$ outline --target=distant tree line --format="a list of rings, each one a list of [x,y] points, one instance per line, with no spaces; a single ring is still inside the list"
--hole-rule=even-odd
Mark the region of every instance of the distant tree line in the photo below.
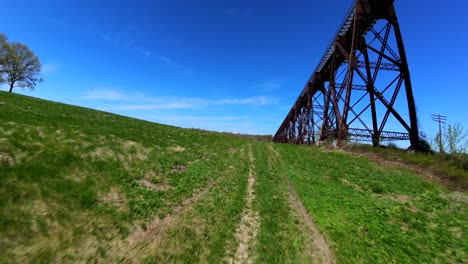
[[[9,86],[9,92],[11,93],[15,87],[34,89],[36,84],[43,81],[41,74],[41,64],[39,58],[30,50],[28,46],[18,42],[9,42],[6,35],[0,32],[0,84],[5,83]]]

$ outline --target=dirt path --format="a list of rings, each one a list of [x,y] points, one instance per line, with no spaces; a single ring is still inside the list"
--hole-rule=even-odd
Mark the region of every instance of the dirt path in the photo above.
[[[242,214],[241,221],[236,231],[235,237],[239,240],[239,243],[236,250],[233,258],[229,259],[228,263],[252,263],[252,256],[249,256],[249,249],[254,247],[256,242],[256,238],[259,230],[260,222],[260,217],[258,212],[253,209],[253,202],[255,198],[254,190],[255,178],[255,169],[254,158],[253,154],[252,145],[249,145],[249,158],[250,162],[247,192],[246,201],[246,205]]]
[[[305,224],[307,229],[309,229],[305,232],[311,235],[309,237],[312,244],[310,248],[312,248],[311,254],[315,262],[329,264],[336,263],[336,259],[334,254],[330,248],[327,241],[317,228],[315,224],[304,206],[300,200],[298,195],[296,191],[290,182],[288,182],[288,185],[290,193],[290,197],[291,205],[297,214]]]
[[[268,146],[268,148],[273,154],[276,158],[281,158],[281,153],[280,155],[278,151],[275,151],[277,150],[273,147],[273,143],[270,143]]]
[[[462,192],[467,190],[458,184],[444,178],[431,171],[431,169],[420,165],[410,164],[404,162],[385,159],[377,154],[373,153],[366,152],[362,153],[356,153],[348,150],[344,150],[344,152],[354,156],[365,157],[372,161],[373,161],[381,165],[386,166],[392,168],[404,168],[409,170],[413,172],[417,176],[423,179],[431,182],[436,184],[444,186],[451,190],[458,191]]]

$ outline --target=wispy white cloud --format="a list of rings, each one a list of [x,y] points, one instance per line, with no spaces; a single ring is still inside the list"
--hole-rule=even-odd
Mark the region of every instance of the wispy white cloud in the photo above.
[[[278,90],[281,86],[281,84],[279,81],[273,80],[275,81],[269,81],[258,84],[252,86],[253,89],[261,90],[269,92]]]
[[[110,32],[89,25],[57,19],[49,19],[49,23],[73,31],[82,33],[91,36],[96,39],[113,44],[123,49],[131,50],[140,54],[146,57],[157,56],[161,62],[189,74],[193,74],[193,69],[185,66],[166,56],[162,55],[158,52],[142,44],[139,40],[151,30],[153,26],[150,22],[143,29],[139,28],[135,28],[130,26],[123,30]]]
[[[59,70],[60,66],[59,64],[50,63],[46,63],[42,65],[41,69],[42,73],[46,75],[49,74],[57,72]]]
[[[108,111],[117,110],[123,111],[136,110],[146,110],[167,109],[190,109],[195,108],[198,106],[185,102],[169,102],[171,103],[139,104],[119,104],[112,106],[104,107],[105,110],[110,110]]]
[[[179,115],[163,114],[165,115],[150,115],[144,116],[144,119],[150,120],[155,122],[169,124],[181,127],[190,128],[199,128],[207,130],[220,131],[236,133],[257,134],[262,133],[267,134],[263,131],[259,131],[257,123],[247,116],[213,116],[209,114],[201,116]]]
[[[170,122],[180,122],[178,121],[187,122],[196,122],[205,121],[220,122],[240,121],[244,121],[248,120],[248,117],[242,116],[202,116],[180,115],[172,115],[156,116],[152,115],[150,116],[146,116],[146,118],[154,119],[155,118]]]
[[[166,56],[160,55],[158,57],[160,61],[166,65],[179,70],[180,71],[184,72],[186,74],[191,75],[195,73],[194,69],[185,65],[180,64],[174,60]]]
[[[102,40],[107,41],[112,41],[112,39],[110,35],[111,34],[106,33],[105,34],[101,34],[100,37]]]
[[[254,14],[253,9],[249,7],[237,8],[238,7],[233,7],[226,10],[226,13],[229,17],[237,19],[246,19],[252,17]]]
[[[129,49],[134,47],[135,40],[133,39],[128,39],[124,44],[124,48]]]
[[[154,54],[154,52],[146,47],[142,47],[142,44],[138,45],[138,40],[147,33],[147,31],[151,29],[151,26],[147,26],[146,28],[142,29],[135,29],[131,27],[127,27],[125,30],[110,32],[97,28],[93,24],[93,27],[79,23],[67,21],[68,20],[53,19],[49,19],[49,22],[54,25],[70,30],[77,32],[83,33],[105,42],[112,43],[125,49],[130,49],[137,52],[141,52],[142,55],[146,56],[150,56]]]
[[[119,101],[124,99],[124,96],[120,93],[114,90],[105,88],[103,89],[97,89],[85,92],[84,92],[80,98],[82,99],[91,100],[102,100]]]
[[[160,61],[167,65],[172,66],[176,68],[182,69],[188,71],[186,72],[191,72],[194,70],[185,67],[179,64],[172,59],[166,56],[161,55],[157,56],[159,57]]]
[[[152,49],[144,47],[140,45],[136,44],[137,40],[138,40],[141,33],[146,31],[149,29],[146,29],[141,32],[137,32],[133,30],[128,29],[128,31],[123,32],[107,33],[103,33],[99,34],[100,39],[104,41],[113,43],[125,49],[133,50],[142,54],[143,56],[148,57],[155,55],[155,53]],[[162,61],[168,64],[175,64],[174,62],[163,56],[158,56]]]
[[[143,52],[144,55],[148,57],[154,54],[153,53],[151,50],[147,49],[146,48]]]
[[[167,64],[171,65],[175,64],[174,61],[165,56],[159,56],[159,59],[163,62]]]
[[[186,97],[172,96],[152,96],[139,92],[130,92],[109,87],[105,87],[87,91],[81,94],[81,96],[67,99],[74,100],[72,103],[83,106],[116,113],[150,121],[188,128],[198,128],[216,131],[223,131],[236,133],[259,134],[270,134],[276,129],[275,118],[264,113],[259,116],[254,114],[258,111],[251,112],[239,111],[239,109],[255,108],[255,109],[269,105],[275,105],[275,109],[280,107],[279,100],[275,98],[267,96],[235,97],[209,98]],[[265,124],[259,127],[259,123]]]
[[[90,33],[89,32],[88,28],[82,27],[84,26],[77,23],[72,23],[67,20],[57,19],[52,18],[48,20],[51,24],[64,28],[72,30],[77,32],[88,33]]]
[[[88,100],[113,101],[114,103],[105,107],[106,110],[144,110],[167,109],[202,109],[212,106],[235,105],[244,105],[261,106],[274,104],[278,104],[278,99],[267,96],[240,97],[232,97],[213,99],[199,98],[183,97],[147,96],[141,93],[126,94],[114,89],[104,88],[84,92],[79,99]]]
[[[254,97],[240,98],[236,98],[222,99],[218,101],[217,100],[217,104],[222,104],[220,105],[227,104],[236,104],[245,105],[249,104],[256,105],[265,105],[274,104],[278,103],[278,99],[267,96],[256,96]]]

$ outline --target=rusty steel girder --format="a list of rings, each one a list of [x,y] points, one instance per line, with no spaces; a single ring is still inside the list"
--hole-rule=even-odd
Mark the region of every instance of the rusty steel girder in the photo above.
[[[337,140],[339,144],[346,140],[371,141],[376,147],[384,140],[409,140],[411,145],[416,148],[419,144],[419,132],[415,105],[407,60],[393,0],[355,0],[334,38],[294,104],[273,138],[274,142],[305,144],[317,143],[328,139]],[[392,131],[384,130],[390,126]],[[389,125],[389,118],[394,121]]]

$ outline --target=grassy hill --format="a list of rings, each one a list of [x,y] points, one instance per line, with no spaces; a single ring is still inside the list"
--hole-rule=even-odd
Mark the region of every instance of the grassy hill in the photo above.
[[[407,169],[382,164],[341,152],[303,146],[281,145],[244,139],[230,135],[172,127],[93,110],[0,92],[0,263],[49,262],[141,262],[145,263],[190,262],[326,263],[402,263],[415,262],[462,263],[468,259],[468,222],[466,193],[452,191],[424,180]]]

